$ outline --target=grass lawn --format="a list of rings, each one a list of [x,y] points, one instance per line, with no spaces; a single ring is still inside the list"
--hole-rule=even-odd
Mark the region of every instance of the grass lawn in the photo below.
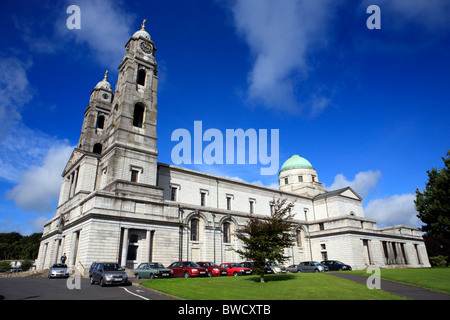
[[[403,298],[380,290],[370,290],[364,285],[330,275],[324,274],[314,274],[301,273],[297,274],[266,275],[266,283],[259,283],[259,276],[253,276],[202,278],[192,278],[186,279],[182,278],[158,279],[145,281],[140,284],[150,288],[189,300],[394,300]]]
[[[402,283],[438,291],[450,294],[450,268],[407,268],[403,269],[380,269],[380,278],[388,280]],[[352,273],[368,276],[365,270],[360,270],[358,271],[349,271]]]

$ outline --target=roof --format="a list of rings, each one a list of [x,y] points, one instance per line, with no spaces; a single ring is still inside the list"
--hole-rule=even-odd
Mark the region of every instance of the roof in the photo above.
[[[298,155],[293,155],[286,161],[284,163],[281,168],[280,172],[287,170],[296,169],[314,169],[311,163],[306,159]]]

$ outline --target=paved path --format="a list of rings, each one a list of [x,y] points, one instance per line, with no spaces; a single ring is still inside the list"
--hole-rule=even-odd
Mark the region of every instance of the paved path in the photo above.
[[[450,295],[417,287],[398,283],[380,279],[380,289],[384,291],[388,292],[404,297],[415,300],[450,300]],[[326,273],[328,274],[342,278],[360,283],[366,285],[368,277],[359,275],[344,273]]]

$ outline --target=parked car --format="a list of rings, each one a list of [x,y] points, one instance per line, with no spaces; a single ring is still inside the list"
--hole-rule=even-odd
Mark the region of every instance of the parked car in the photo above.
[[[218,276],[226,276],[227,274],[227,269],[217,266],[215,263],[211,262],[196,262],[198,265],[207,269],[208,275],[209,277]]]
[[[300,272],[314,272],[316,273],[321,272],[328,271],[328,268],[325,266],[315,261],[304,261],[306,262],[301,262],[298,266],[299,273]]]
[[[297,264],[293,264],[291,265],[286,268],[287,269],[287,273],[288,272],[294,273],[301,272],[303,271],[299,270],[299,265]]]
[[[123,268],[117,263],[98,262],[94,267],[90,276],[90,283],[93,284],[97,281],[102,287],[108,284],[128,284],[128,277],[126,273],[124,268]]]
[[[97,264],[97,262],[93,262],[90,267],[89,272],[89,277],[91,277],[93,271]]]
[[[185,278],[201,276],[206,276],[207,274],[207,269],[199,266],[199,265],[193,262],[189,261],[179,261],[177,262],[173,262],[168,268],[172,270],[173,270],[173,276],[176,277],[185,277]]]
[[[140,279],[141,278],[148,278],[152,279],[157,278],[167,278],[173,275],[173,270],[164,267],[161,263],[155,262],[144,262],[146,263],[141,263],[135,270],[134,274],[136,278]]]
[[[69,277],[69,273],[68,268],[66,264],[58,263],[56,263],[51,266],[49,270],[48,276],[49,280],[51,278],[65,278]]]
[[[266,262],[266,267],[272,269],[273,273],[286,273],[286,268],[284,266],[280,266],[276,264],[273,262]]]
[[[254,272],[253,267],[254,269],[255,262],[242,262],[241,265],[248,268],[252,269],[253,274]],[[265,265],[264,269],[264,273],[267,274],[273,274],[274,272],[271,268],[266,265]]]
[[[242,266],[241,264],[237,263],[223,263],[219,266],[225,268],[227,271],[227,275],[230,276],[246,275],[250,275],[252,274],[252,270],[250,268]]]
[[[325,261],[322,261],[321,264],[327,266],[330,271],[337,271],[348,270],[352,270],[352,267],[343,263],[339,261],[333,260],[329,260]]]

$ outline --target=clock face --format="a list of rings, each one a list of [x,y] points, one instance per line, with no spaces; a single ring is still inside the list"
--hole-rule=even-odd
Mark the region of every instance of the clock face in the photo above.
[[[152,48],[151,44],[150,44],[147,42],[141,42],[140,45],[141,48],[144,53],[150,54],[152,52]]]

